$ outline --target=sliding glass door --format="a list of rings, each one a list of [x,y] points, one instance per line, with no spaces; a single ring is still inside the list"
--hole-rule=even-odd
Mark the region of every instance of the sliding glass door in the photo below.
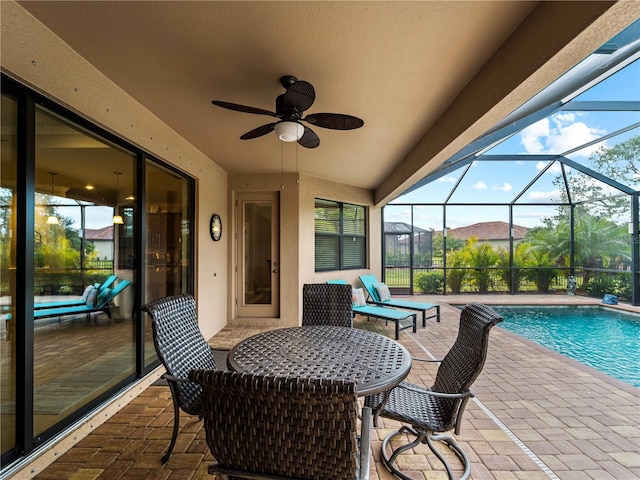
[[[2,459],[0,475],[10,463],[44,445],[113,395],[159,365],[146,318],[140,314],[140,305],[156,298],[183,292],[193,293],[195,180],[122,140],[3,76],[0,187],[0,448]]]
[[[135,373],[135,340],[133,302],[136,275],[133,250],[119,248],[127,233],[122,214],[124,209],[132,208],[135,189],[136,156],[133,152],[125,150],[43,108],[36,108],[35,136],[34,299],[34,382],[33,415],[34,435],[39,435]],[[116,290],[121,282],[131,282],[113,298],[110,293]],[[112,274],[117,277],[113,283],[102,287]],[[82,308],[66,307],[71,301],[77,301]],[[56,313],[47,314],[47,309],[55,309]],[[84,294],[90,286],[98,288]],[[101,296],[103,287],[107,293]]]

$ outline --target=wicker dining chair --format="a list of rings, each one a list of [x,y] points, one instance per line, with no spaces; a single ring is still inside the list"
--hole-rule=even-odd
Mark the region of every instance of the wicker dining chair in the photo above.
[[[303,284],[303,304],[302,325],[321,325],[353,327],[353,315],[352,292],[351,286],[347,284],[331,284],[324,283],[320,284]]]
[[[169,447],[161,460],[163,464],[167,462],[175,445],[179,428],[180,409],[191,415],[196,415],[202,418],[203,411],[202,392],[200,385],[188,380],[188,372],[193,369],[216,369],[216,362],[213,351],[204,338],[198,326],[196,302],[190,294],[178,294],[153,301],[143,306],[142,310],[150,315],[155,350],[166,371],[162,376],[167,382],[170,388],[173,400],[174,414],[173,432]]]
[[[355,383],[338,380],[264,376],[233,372],[193,370],[188,377],[202,386],[204,393],[204,423],[207,443],[217,463],[210,465],[208,472],[215,475],[226,475],[230,478],[335,480],[355,479],[364,480],[369,478],[370,462],[371,409],[364,407],[362,411],[361,435],[358,439],[358,403]]]
[[[459,435],[463,415],[468,399],[474,396],[470,388],[483,368],[488,348],[489,332],[492,327],[502,321],[502,317],[490,307],[476,303],[472,303],[465,306],[461,312],[458,335],[452,347],[442,360],[426,360],[440,363],[433,386],[430,389],[404,381],[389,392],[366,397],[365,404],[373,409],[375,426],[379,415],[412,425],[411,427],[404,425],[400,429],[389,434],[382,443],[382,458],[387,468],[397,476],[405,480],[412,480],[400,471],[396,464],[396,460],[401,453],[425,442],[444,465],[451,480],[455,477],[452,468],[435,446],[434,441],[444,442],[457,456],[461,460],[464,470],[461,479],[468,479],[470,472],[470,463],[468,457],[451,436],[441,435],[453,429]],[[402,433],[409,433],[417,437],[414,441],[395,448],[389,457],[387,447],[394,438]]]

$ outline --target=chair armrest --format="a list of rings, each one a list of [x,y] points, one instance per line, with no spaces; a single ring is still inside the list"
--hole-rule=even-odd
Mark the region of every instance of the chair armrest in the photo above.
[[[427,359],[415,357],[412,357],[412,361],[418,361],[436,363],[441,363],[442,361],[442,359]]]
[[[422,394],[438,397],[445,398],[453,398],[451,399],[468,397],[470,398],[474,397],[473,393],[469,390],[465,392],[452,394],[440,392],[433,391],[425,388],[419,388],[406,382],[401,384],[393,388],[403,388],[407,390]]]
[[[359,480],[369,480],[370,476],[371,443],[372,417],[372,411],[370,407],[363,407],[362,412],[361,431],[359,460]]]
[[[194,383],[189,380],[190,379],[177,377],[171,375],[167,373],[165,373],[160,377],[165,379],[168,381],[180,383]]]

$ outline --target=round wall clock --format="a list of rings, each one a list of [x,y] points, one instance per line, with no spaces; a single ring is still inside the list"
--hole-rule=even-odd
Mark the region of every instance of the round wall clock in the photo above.
[[[213,241],[217,241],[220,240],[222,233],[222,222],[220,216],[217,214],[212,214],[210,221],[210,234]]]

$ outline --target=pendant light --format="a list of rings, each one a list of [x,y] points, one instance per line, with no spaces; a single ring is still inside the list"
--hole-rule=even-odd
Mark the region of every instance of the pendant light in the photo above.
[[[124,224],[124,222],[122,216],[118,214],[118,206],[119,184],[119,176],[123,173],[115,170],[114,174],[116,175],[116,198],[115,213],[113,217],[112,222],[114,224]]]
[[[57,225],[59,224],[59,220],[57,216],[53,215],[49,215],[46,223],[50,225]],[[48,172],[51,176],[51,197],[55,196],[54,195],[54,176],[58,174],[55,172]]]

